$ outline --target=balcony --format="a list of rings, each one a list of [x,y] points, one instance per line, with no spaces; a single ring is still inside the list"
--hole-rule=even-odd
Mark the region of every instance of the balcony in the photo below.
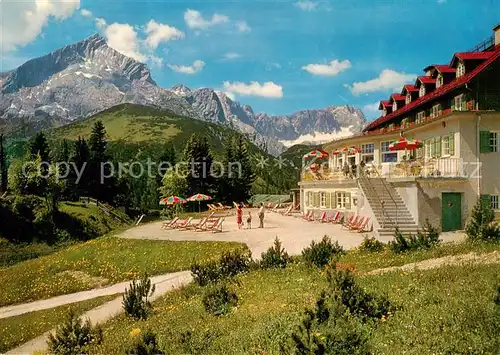
[[[425,159],[405,162],[391,163],[385,163],[379,166],[369,165],[365,166],[364,175],[368,177],[381,177],[389,179],[424,178],[466,178],[469,174],[468,170],[474,169],[472,165],[468,168],[461,158],[443,158]],[[302,171],[301,181],[347,181],[355,179],[360,174],[360,170],[354,172],[350,169],[349,173],[344,173],[341,169],[337,168],[320,167],[317,169],[307,169]]]
[[[383,165],[380,170],[382,177],[390,179],[406,178],[410,177],[417,178],[463,178],[467,176],[466,165],[461,158],[434,158],[436,159],[420,160],[408,162],[390,163]]]

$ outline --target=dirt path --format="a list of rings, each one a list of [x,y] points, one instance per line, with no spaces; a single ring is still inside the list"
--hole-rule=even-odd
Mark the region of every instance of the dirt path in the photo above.
[[[124,293],[125,287],[129,287],[129,281],[111,286],[105,289],[99,289],[61,296],[46,300],[29,303],[0,309],[0,317],[2,318],[34,311],[44,309],[56,307],[62,305],[81,301],[81,300],[94,298],[103,295],[116,294],[117,292]],[[193,280],[189,271],[184,271],[150,278],[156,287],[155,292],[151,298],[154,301],[168,292],[188,284]],[[122,305],[122,296],[106,303],[87,312],[80,317],[83,319],[89,319],[92,324],[103,323],[123,312]],[[52,330],[22,345],[7,352],[6,354],[29,354],[46,348],[46,340],[48,335]],[[87,294],[84,296],[80,295],[83,293]]]
[[[473,252],[466,254],[454,255],[442,257],[441,258],[429,259],[413,263],[406,264],[401,266],[397,266],[377,269],[366,273],[363,275],[378,275],[390,272],[399,271],[406,271],[411,272],[419,270],[427,270],[441,267],[442,266],[468,264],[495,264],[500,263],[500,251],[494,251],[490,253],[478,254]]]

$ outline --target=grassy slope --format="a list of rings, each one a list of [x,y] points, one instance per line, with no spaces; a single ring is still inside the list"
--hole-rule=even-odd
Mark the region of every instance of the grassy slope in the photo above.
[[[70,215],[78,220],[88,223],[93,230],[100,235],[124,228],[126,224],[110,216],[103,214],[95,205],[82,203],[70,202],[62,202],[59,207],[61,211]],[[49,245],[45,243],[31,243],[19,244],[11,243],[4,239],[0,239],[0,267],[5,267],[23,261],[50,254],[56,251],[64,248],[76,242],[74,241],[63,242],[53,245]],[[123,214],[119,211],[115,210],[121,216],[123,221],[128,220],[127,216]]]
[[[89,300],[45,310],[33,312],[13,317],[0,319],[0,353],[3,353],[32,339],[37,337],[61,324],[64,320],[70,309],[77,315],[82,314],[111,300],[115,299],[119,295],[110,295],[96,298]]]
[[[49,135],[53,140],[66,139],[75,140],[80,136],[88,138],[94,121],[101,120],[104,124],[111,142],[110,148],[120,160],[127,161],[134,158],[138,155],[143,158],[149,156],[154,161],[159,158],[166,142],[173,144],[178,154],[182,154],[186,142],[194,132],[207,138],[216,159],[222,159],[226,138],[232,136],[235,132],[228,127],[180,116],[174,115],[168,111],[149,107],[129,104],[122,104],[102,112],[92,117],[50,131]],[[255,167],[260,158],[268,159],[268,165],[266,171],[274,170],[272,174],[274,178],[267,179],[271,187],[270,193],[279,193],[273,183],[278,179],[287,179],[291,176],[296,176],[295,171],[290,167],[283,168],[280,173],[276,168],[277,160],[263,151],[254,144],[249,142],[249,150],[251,157],[251,162]],[[266,184],[261,177],[257,177],[254,187],[257,192],[265,192]]]
[[[285,159],[289,161],[292,161],[295,166],[300,167],[302,166],[302,159],[304,155],[316,149],[322,149],[322,147],[320,146],[313,146],[301,144],[300,144],[295,145],[290,147],[280,155],[283,159]]]
[[[202,261],[219,257],[224,251],[242,247],[239,243],[209,242],[181,242],[121,239],[114,237],[104,237],[83,243],[73,245],[49,255],[15,264],[0,270],[0,284],[9,285],[0,292],[0,306],[31,301],[84,290],[107,284],[128,280],[145,272],[154,275],[189,269],[194,260]]]
[[[294,265],[284,270],[257,271],[238,277],[232,287],[241,299],[238,308],[230,315],[218,318],[205,313],[202,304],[203,288],[192,285],[181,291],[168,294],[154,304],[154,316],[146,321],[135,321],[123,316],[106,323],[104,330],[104,342],[95,352],[115,354],[123,353],[130,331],[135,328],[156,332],[162,347],[168,354],[181,354],[187,352],[217,354],[279,354],[279,344],[295,326],[300,318],[304,307],[311,306],[326,284],[323,272],[307,268],[302,265]],[[472,350],[478,353],[492,353],[499,347],[500,309],[493,303],[495,290],[499,282],[500,264],[471,266],[449,266],[427,271],[410,273],[398,272],[375,276],[359,276],[358,280],[368,291],[388,294],[389,298],[399,309],[394,315],[374,329],[370,342],[375,354],[400,354],[404,352],[412,354],[437,353],[466,353]],[[356,252],[354,256],[363,257],[361,269],[368,270],[387,266],[386,253],[366,253]],[[193,335],[190,349],[183,348],[180,342],[180,333],[190,331]],[[415,261],[413,254],[405,254],[393,259],[395,264]],[[420,252],[418,259],[433,258],[436,251]],[[341,262],[355,262],[349,253]],[[500,249],[499,244],[487,246],[485,250]]]

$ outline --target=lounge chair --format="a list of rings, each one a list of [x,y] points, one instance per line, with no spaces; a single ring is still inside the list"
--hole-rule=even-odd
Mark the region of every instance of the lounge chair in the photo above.
[[[226,206],[219,202],[218,205],[219,208],[223,210],[229,209],[231,208],[230,206]]]
[[[212,204],[207,204],[207,206],[209,209],[209,210],[213,211],[217,211],[218,209],[217,207]]]
[[[175,224],[174,228],[177,229],[182,229],[191,224],[193,217],[189,217],[187,220],[177,221],[179,222]]]
[[[293,208],[293,206],[291,205],[284,211],[279,211],[279,213],[285,216],[290,214]]]
[[[323,211],[318,219],[316,219],[314,220],[322,223],[326,223],[327,221],[327,212]]]
[[[352,223],[348,226],[349,230],[352,231],[356,230],[363,224],[364,224],[367,218],[368,217],[359,216],[358,220],[356,222]]]
[[[217,218],[213,220],[207,220],[207,221],[204,226],[202,226],[198,228],[196,228],[196,231],[208,231],[210,230],[218,224],[221,219],[219,216],[218,218]]]
[[[349,229],[352,225],[356,225],[358,222],[359,216],[357,215],[353,215],[350,217],[342,224],[342,228],[344,228]]]
[[[367,227],[368,227],[370,221],[370,217],[366,217],[365,216],[364,221],[360,222],[359,224],[351,229],[351,231],[355,231],[359,233],[366,232],[368,231]]]
[[[191,224],[179,230],[195,230],[199,228],[201,228],[207,223],[208,219],[208,217],[207,217],[200,219],[201,220],[197,223]]]
[[[164,222],[162,225],[162,229],[168,229],[172,228],[173,224],[174,226],[177,221],[178,221],[179,217],[175,217],[173,220]]]
[[[311,210],[309,211],[308,212],[303,214],[302,217],[304,219],[309,221],[309,219],[310,221],[312,217],[313,219],[313,213]]]
[[[339,223],[341,215],[341,212],[340,211],[336,211],[333,216],[334,217],[331,217],[328,221],[328,222],[336,224]]]
[[[213,225],[209,228],[210,232],[211,230],[213,234],[214,233],[222,232],[222,225],[225,219],[223,218],[221,218]]]

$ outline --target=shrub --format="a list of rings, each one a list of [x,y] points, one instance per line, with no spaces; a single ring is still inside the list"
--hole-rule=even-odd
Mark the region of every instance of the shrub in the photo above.
[[[212,261],[202,264],[194,263],[191,267],[191,272],[195,282],[201,286],[205,286],[209,284],[225,278],[232,277],[249,270],[251,265],[251,258],[248,251],[238,250],[224,253],[218,261]]]
[[[466,232],[469,239],[474,240],[500,240],[500,229],[494,221],[495,215],[490,203],[489,199],[480,198],[477,202],[473,209],[466,226]]]
[[[362,251],[373,252],[378,252],[383,250],[384,248],[384,243],[381,242],[374,237],[366,237],[366,235],[359,249]]]
[[[350,270],[343,270],[333,267],[328,270],[327,274],[327,278],[330,289],[330,293],[340,301],[349,311],[353,315],[357,316],[363,321],[370,318],[375,319],[380,319],[394,310],[386,296],[373,295],[368,293],[355,282],[353,274]]]
[[[437,229],[429,223],[428,219],[424,226],[423,231],[418,231],[416,235],[411,234],[406,238],[397,228],[395,232],[394,241],[389,242],[389,246],[392,251],[398,253],[415,250],[422,249],[428,249],[439,244],[439,233]]]
[[[238,298],[236,294],[232,291],[224,284],[220,284],[209,290],[205,294],[203,298],[203,304],[205,308],[206,312],[218,316],[226,314],[230,312],[233,307],[237,306]]]
[[[291,262],[291,259],[288,254],[283,247],[278,237],[276,237],[273,248],[272,246],[265,252],[261,254],[261,260],[260,264],[261,268],[265,269],[272,268],[286,268],[287,264]]]
[[[250,267],[251,257],[249,251],[236,250],[234,251],[225,252],[221,257],[219,262],[220,266],[220,272],[223,277],[232,277],[237,275],[248,271]]]
[[[281,348],[281,353],[292,354],[370,354],[368,344],[369,336],[368,319],[384,319],[393,309],[386,297],[372,295],[363,290],[355,281],[352,273],[348,270],[338,270],[333,262],[327,272],[327,279],[330,287],[320,295],[314,309],[306,309],[304,318],[285,344]]]
[[[212,261],[202,265],[202,264],[195,263],[191,265],[191,273],[196,283],[201,286],[205,286],[212,282],[215,282],[221,278],[220,271],[219,263],[216,261]]]
[[[496,305],[500,306],[500,286],[497,287],[497,292],[495,300]]]
[[[138,335],[132,334],[135,338],[133,343],[127,348],[126,353],[128,355],[163,355],[164,353],[160,348],[156,338],[156,334],[149,331],[141,334],[139,330]]]
[[[47,342],[49,353],[60,355],[73,355],[88,354],[90,345],[102,343],[102,329],[99,327],[92,327],[90,321],[82,322],[71,310],[67,316],[65,321],[61,325],[57,327],[55,334],[49,334]]]
[[[322,268],[330,262],[331,258],[335,256],[339,256],[345,253],[342,247],[337,242],[333,243],[329,237],[325,235],[321,241],[322,242],[317,243],[313,241],[310,246],[303,250],[302,254],[307,263]]]
[[[152,296],[155,290],[155,286],[151,282],[146,273],[140,281],[133,280],[130,284],[129,289],[126,289],[124,294],[122,303],[126,314],[136,319],[146,319],[148,315],[151,310],[151,304],[148,299],[148,297]]]
[[[329,354],[333,355],[342,354],[365,354],[369,353],[368,344],[368,332],[360,320],[350,314],[348,309],[337,300],[329,297],[324,292],[316,303],[315,309],[305,311],[305,315],[301,323],[291,335],[290,340],[282,346],[281,353],[286,354],[316,354],[320,355]]]

